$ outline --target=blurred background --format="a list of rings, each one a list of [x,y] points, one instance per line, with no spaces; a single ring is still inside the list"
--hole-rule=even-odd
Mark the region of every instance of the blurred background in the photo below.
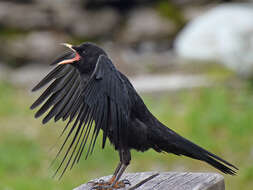
[[[50,178],[57,167],[48,168],[58,149],[61,141],[51,150],[64,126],[64,122],[51,122],[44,127],[41,123],[41,119],[35,120],[29,107],[40,93],[31,94],[30,89],[52,68],[48,65],[56,57],[66,49],[58,44],[64,42],[78,44],[88,41],[95,42],[106,50],[118,68],[129,77],[151,111],[163,123],[185,137],[236,165],[240,169],[236,177],[225,176],[226,189],[233,190],[243,189],[248,190],[252,189],[253,183],[253,65],[253,1],[247,0],[102,0],[0,0],[0,146],[0,189],[7,190],[31,190],[36,189],[69,190],[87,181],[100,176],[112,174],[118,162],[118,155],[108,143],[104,151],[99,140],[93,155],[87,160],[83,160],[60,180]],[[204,172],[219,172],[204,163],[190,159],[166,154],[159,154],[151,150],[143,154],[132,150],[132,161],[127,172],[154,171],[181,171]]]

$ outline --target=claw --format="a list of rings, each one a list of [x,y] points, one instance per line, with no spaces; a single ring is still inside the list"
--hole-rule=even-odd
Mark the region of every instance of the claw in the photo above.
[[[113,187],[114,188],[123,188],[127,185],[129,185],[130,187],[131,184],[129,180],[125,179],[122,180],[117,182]]]
[[[127,179],[123,179],[122,182],[126,185],[131,185],[130,181]]]
[[[113,185],[113,183],[111,181],[107,182],[105,180],[102,179],[98,180],[98,182],[91,181],[87,183],[90,183],[92,185],[91,190],[111,190],[118,189],[126,187],[126,185],[129,185],[130,187],[131,184],[129,180],[125,179],[122,180],[117,182]]]
[[[100,184],[106,183],[105,180],[101,179],[100,179],[98,183],[102,183]]]
[[[98,185],[93,187],[92,186],[91,190],[113,190],[113,188],[112,187],[107,185],[101,186]]]
[[[102,190],[102,187],[100,186],[95,186],[90,189],[92,190]]]

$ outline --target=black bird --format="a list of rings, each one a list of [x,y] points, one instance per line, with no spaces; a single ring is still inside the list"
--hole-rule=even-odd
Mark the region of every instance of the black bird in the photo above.
[[[158,152],[164,152],[187,156],[199,160],[206,162],[226,174],[235,175],[237,168],[233,165],[219,157],[184,138],[164,125],[150,113],[143,101],[125,75],[116,69],[111,60],[103,49],[91,43],[84,43],[79,46],[75,46],[63,44],[72,50],[57,59],[52,64],[56,67],[31,90],[36,91],[50,83],[50,84],[38,99],[32,104],[31,109],[33,109],[44,103],[36,113],[35,118],[39,117],[43,114],[47,113],[42,122],[44,124],[53,118],[55,122],[60,119],[68,121],[62,133],[70,128],[65,140],[56,157],[60,154],[67,142],[70,141],[65,154],[56,172],[63,166],[61,177],[69,166],[72,168],[75,163],[78,163],[84,150],[86,151],[86,159],[92,152],[101,128],[103,132],[102,145],[104,149],[107,137],[113,145],[115,149],[119,152],[120,162],[112,178],[109,182],[99,183],[94,183],[95,187],[99,186],[108,186],[115,188],[123,186],[129,182],[126,180],[118,181],[126,168],[130,164],[131,156],[130,150],[133,149],[143,152],[151,148]]]

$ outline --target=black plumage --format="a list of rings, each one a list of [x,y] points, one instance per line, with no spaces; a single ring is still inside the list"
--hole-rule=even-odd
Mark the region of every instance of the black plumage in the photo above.
[[[206,162],[224,173],[232,175],[236,173],[237,168],[228,162],[204,149],[184,138],[165,126],[152,115],[145,105],[143,101],[125,75],[116,69],[112,62],[105,52],[97,46],[91,43],[85,43],[79,46],[75,46],[64,44],[73,51],[66,53],[53,62],[54,67],[52,71],[35,86],[31,91],[36,91],[49,84],[50,84],[38,99],[32,104],[31,110],[43,104],[34,116],[39,117],[47,112],[42,122],[45,124],[53,117],[56,122],[60,119],[68,121],[63,131],[63,134],[69,127],[69,131],[57,155],[58,156],[68,142],[69,144],[62,160],[56,172],[63,166],[62,175],[69,165],[72,168],[75,163],[78,163],[84,151],[86,151],[86,159],[92,152],[101,128],[103,132],[102,147],[104,149],[107,137],[118,152],[120,157],[120,163],[114,174],[114,176],[109,184],[113,186],[118,183],[119,178],[129,164],[131,159],[130,150],[145,151],[151,148],[159,152],[166,152],[186,156]]]

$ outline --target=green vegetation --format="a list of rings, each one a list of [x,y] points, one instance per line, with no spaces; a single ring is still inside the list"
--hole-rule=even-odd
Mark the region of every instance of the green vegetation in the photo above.
[[[177,26],[181,27],[185,24],[185,20],[183,14],[182,16],[182,12],[179,7],[178,8],[175,4],[168,2],[170,1],[164,0],[163,1],[159,1],[156,6],[157,11],[163,16],[174,22]]]
[[[69,170],[61,180],[50,178],[57,166],[49,168],[50,164],[59,148],[60,144],[50,151],[50,149],[57,139],[64,125],[62,122],[58,123],[51,122],[45,126],[42,126],[41,121],[33,118],[33,111],[28,110],[36,95],[32,95],[27,90],[16,88],[7,83],[0,82],[0,180],[0,189],[17,190],[40,190],[44,189],[53,190],[69,190],[93,178],[111,174],[116,166],[118,161],[118,155],[108,143],[105,151],[100,148],[101,144],[99,139],[93,155],[86,160],[82,159],[80,163],[70,171]],[[226,176],[226,189],[233,190],[241,189],[248,190],[252,189],[253,181],[252,148],[253,140],[252,136],[253,132],[253,90],[246,87],[235,88],[225,87],[213,87],[215,88],[198,89],[190,91],[182,91],[168,94],[158,95],[145,95],[144,99],[153,114],[159,118],[166,125],[189,139],[231,162],[240,168],[237,177]],[[165,171],[192,171],[219,172],[204,163],[190,159],[166,154],[159,154],[151,150],[145,153],[140,153],[132,150],[132,162],[127,172],[148,171],[152,170]]]
[[[21,29],[12,28],[8,28],[2,27],[0,31],[0,38],[5,39],[11,39],[21,36],[27,35],[30,32],[26,31],[25,31]]]

